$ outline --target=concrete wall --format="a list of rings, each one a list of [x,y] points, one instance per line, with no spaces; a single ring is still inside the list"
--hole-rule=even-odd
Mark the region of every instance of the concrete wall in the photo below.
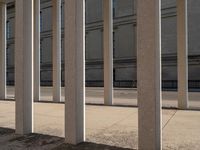
[[[135,0],[113,0],[114,20],[114,73],[114,81],[115,86],[136,86],[136,10]],[[103,43],[102,4],[102,0],[86,0],[86,76],[87,86],[103,86],[103,49]],[[177,59],[176,28],[176,0],[162,0],[162,64],[163,86],[168,87],[176,87],[177,73]],[[198,19],[200,15],[200,1],[194,0],[188,0],[189,24],[189,73],[190,87],[200,87],[200,63],[199,65],[200,59],[200,20]],[[50,85],[52,78],[52,46],[51,39],[52,41],[51,22],[51,0],[41,0],[41,80],[43,85]],[[9,35],[8,42],[8,82],[13,84],[14,74],[13,76],[14,50],[14,9],[14,3],[8,3],[8,31]],[[64,73],[62,69],[62,80],[64,80]],[[62,62],[63,60],[63,49],[62,50]],[[63,13],[63,3],[62,5],[62,15]],[[62,20],[62,28],[63,26],[63,18]],[[64,48],[63,43],[62,48]]]

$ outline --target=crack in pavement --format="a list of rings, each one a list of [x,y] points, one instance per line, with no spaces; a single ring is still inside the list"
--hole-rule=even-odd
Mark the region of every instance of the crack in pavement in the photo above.
[[[175,111],[169,119],[165,124],[162,129],[163,131],[164,129],[172,119],[174,117],[178,110],[175,110]]]

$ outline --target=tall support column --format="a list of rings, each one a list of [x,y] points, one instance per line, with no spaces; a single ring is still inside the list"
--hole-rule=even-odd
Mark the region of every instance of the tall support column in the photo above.
[[[6,92],[7,94],[6,89],[6,15],[7,17],[6,12],[6,3],[1,1],[0,2],[0,99],[6,99]]]
[[[16,9],[15,30],[15,90],[16,110],[16,133],[19,134],[25,134],[33,132],[33,0],[17,0],[16,3]]]
[[[139,150],[162,150],[162,144],[161,113],[161,5],[161,0],[138,0],[137,3],[137,44],[138,48],[137,55],[137,73],[138,89],[139,121]]]
[[[53,101],[58,102],[62,101],[61,100],[61,0],[52,0],[53,10],[52,9],[53,17],[52,21],[53,29]]]
[[[65,94],[66,92],[65,99],[65,134],[66,142],[72,144],[77,144],[85,140],[85,0],[65,0],[65,38]]]
[[[108,105],[112,105],[113,103],[113,9],[112,0],[104,0],[103,3],[103,10],[104,26],[104,30],[103,34],[104,40],[103,39],[104,51],[104,104]]]
[[[40,0],[34,0],[34,101],[39,101],[40,99]]]
[[[188,107],[188,31],[187,12],[187,0],[177,0],[177,45],[178,63],[178,108],[183,109],[187,109]]]

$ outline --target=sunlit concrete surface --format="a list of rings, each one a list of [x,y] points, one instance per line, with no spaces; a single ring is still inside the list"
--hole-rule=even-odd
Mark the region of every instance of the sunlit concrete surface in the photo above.
[[[59,137],[64,137],[64,104],[48,103],[34,103],[34,132],[39,134],[34,134],[26,135],[24,139],[20,136],[13,133],[11,129],[14,129],[15,123],[15,101],[5,101],[1,100],[0,103],[0,149],[12,148],[21,149],[52,149],[56,147],[62,146],[64,139]],[[105,148],[110,149],[117,149],[116,147],[129,148],[133,149],[137,149],[138,137],[138,119],[137,114],[138,109],[135,107],[123,107],[109,106],[87,105],[86,108],[86,138],[87,142],[92,142],[81,146],[95,149],[94,147],[98,150]],[[162,125],[163,131],[163,149],[168,150],[196,150],[200,149],[200,111],[184,111],[173,109],[163,109],[163,121]],[[42,135],[40,134],[51,135],[50,137]],[[62,147],[68,146],[67,144]],[[116,146],[115,148],[110,146]],[[77,149],[81,149],[79,146]],[[5,128],[10,128],[8,129],[3,129]]]
[[[114,105],[136,106],[137,104],[137,93],[136,89],[126,88],[115,88],[114,91]],[[103,88],[95,87],[90,87],[86,88],[86,103],[89,104],[104,104],[104,92]],[[163,102],[163,106],[166,107],[177,107],[177,92],[175,91],[164,91],[163,93],[162,91]],[[189,101],[190,109],[200,109],[200,92],[189,92]],[[52,101],[52,87],[42,87],[41,90],[41,101]],[[7,88],[8,94],[8,99],[14,99],[14,89],[13,87],[9,87]],[[62,103],[64,100],[64,88],[62,88]]]

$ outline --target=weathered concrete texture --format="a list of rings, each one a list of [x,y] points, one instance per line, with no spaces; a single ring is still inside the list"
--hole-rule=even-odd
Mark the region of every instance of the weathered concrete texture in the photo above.
[[[34,0],[34,101],[39,101],[40,99],[40,0]]]
[[[53,56],[52,54],[53,60],[53,95],[53,101],[58,102],[62,101],[61,100],[61,0],[53,0],[52,3],[52,20],[53,38]]]
[[[18,134],[22,134],[31,133],[33,130],[33,75],[33,0],[19,0],[21,1],[16,1],[16,5],[15,6],[16,10],[15,33],[15,78],[16,108],[16,131]]]
[[[168,150],[174,149],[183,150],[199,150],[200,148],[200,133],[200,127],[199,129],[200,122],[199,118],[200,116],[200,112],[198,111],[177,111],[177,112],[168,124],[164,129],[164,144],[164,148]]]
[[[108,105],[112,105],[113,103],[113,1],[111,0],[104,0],[103,3],[103,21],[104,19],[103,28],[104,26],[103,35],[103,46],[104,52],[103,50],[104,58],[104,104]]]
[[[7,16],[6,3],[2,1],[0,1],[0,86],[1,84],[0,89],[0,97],[1,99],[5,99],[6,97],[7,92],[6,91],[6,18]]]
[[[178,107],[181,109],[187,109],[188,107],[188,27],[187,0],[177,0],[177,47],[178,65]]]
[[[125,148],[132,148],[137,149],[138,137],[138,124],[137,120],[138,112],[137,108],[127,107],[118,107],[94,106],[86,105],[86,141],[91,143],[82,144],[77,148],[84,149],[94,149],[94,147],[99,147],[103,149],[113,149],[115,148],[106,145],[110,145]],[[163,121],[162,125],[163,131],[163,149],[166,150],[198,150],[200,147],[200,111],[187,111],[167,110],[163,109]],[[35,103],[34,111],[35,117],[35,132],[41,134],[45,134],[57,136],[64,137],[64,104]],[[68,147],[69,145],[62,144],[63,140],[59,138],[40,135],[34,134],[26,135],[26,139],[22,137],[23,138],[16,138],[20,136],[14,134],[12,130],[0,129],[0,149],[3,149],[3,147],[23,149],[27,148],[32,149],[50,149],[58,146],[59,148]],[[14,106],[15,106],[14,102],[0,101],[0,127],[7,128],[14,128],[14,113],[15,115]],[[102,146],[98,144],[104,144],[103,148]],[[98,143],[97,145],[92,143]]]
[[[6,128],[0,128],[0,144],[1,144],[0,148],[3,150],[11,149],[13,148],[16,150],[27,150],[25,149],[32,150],[69,150],[90,150],[88,149],[95,150],[100,150],[104,149],[109,150],[126,150],[123,148],[119,148],[117,147],[100,144],[91,143],[87,142],[88,143],[82,143],[76,146],[67,144],[64,143],[64,139],[59,137],[52,136],[40,134],[30,134],[23,136],[16,135],[14,134],[14,130]],[[5,139],[7,140],[2,144],[1,140],[2,140]]]
[[[162,102],[161,93],[161,0],[138,0],[137,3],[137,78],[138,100],[138,107],[139,107],[138,111],[139,137],[139,146],[138,146],[140,150],[158,150],[162,149],[162,131],[161,124],[162,120],[161,113]]]
[[[65,134],[66,142],[72,144],[77,144],[85,140],[85,8],[85,1],[81,0],[65,0],[65,22],[64,20],[65,28],[65,38],[64,42],[65,48],[65,85],[67,85],[65,88]]]

